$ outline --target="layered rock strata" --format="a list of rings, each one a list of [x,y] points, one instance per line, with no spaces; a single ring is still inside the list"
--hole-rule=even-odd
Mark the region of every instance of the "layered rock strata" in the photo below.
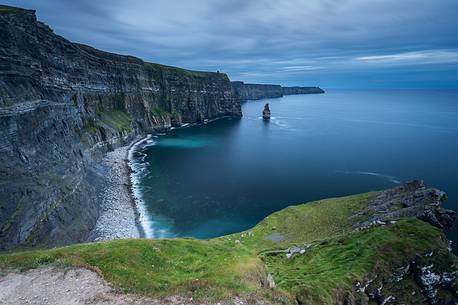
[[[96,194],[101,176],[95,165],[107,151],[126,144],[138,136],[186,123],[191,123],[228,116],[235,117],[241,116],[240,102],[234,94],[227,74],[199,72],[144,62],[138,58],[104,52],[84,45],[73,43],[57,35],[44,23],[37,21],[34,11],[2,6],[0,13],[0,249],[11,249],[19,245],[34,246],[38,245],[53,246],[84,241],[94,227],[99,214],[99,207]]]

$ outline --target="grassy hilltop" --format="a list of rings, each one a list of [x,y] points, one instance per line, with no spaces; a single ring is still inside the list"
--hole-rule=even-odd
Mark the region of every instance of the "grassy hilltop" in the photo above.
[[[150,240],[144,239],[123,240],[76,245],[54,249],[0,254],[0,269],[18,268],[25,270],[52,264],[59,266],[82,266],[96,271],[121,291],[161,298],[172,295],[192,297],[200,302],[213,302],[239,296],[249,299],[261,299],[274,304],[341,304],[345,301],[350,301],[354,304],[378,304],[390,296],[399,304],[428,304],[424,290],[414,271],[405,271],[407,265],[412,270],[432,265],[436,273],[457,270],[458,262],[455,256],[447,250],[448,243],[441,230],[419,219],[403,219],[354,231],[351,226],[369,216],[360,214],[379,193],[368,193],[358,195],[324,200],[290,207],[270,215],[252,229],[243,232],[209,240],[179,239]],[[452,300],[457,296],[450,290],[438,286],[436,295],[443,300]],[[288,259],[285,250],[297,246],[297,251]],[[456,290],[458,284],[456,279],[448,285]]]

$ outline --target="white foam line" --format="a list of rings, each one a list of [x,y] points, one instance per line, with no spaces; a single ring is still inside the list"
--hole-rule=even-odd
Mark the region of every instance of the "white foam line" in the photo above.
[[[145,233],[145,238],[152,238],[154,235],[153,225],[153,221],[146,211],[146,207],[143,199],[142,194],[139,188],[139,179],[138,174],[139,168],[135,168],[134,154],[139,148],[143,143],[147,143],[152,137],[149,133],[146,137],[135,143],[129,148],[128,153],[128,164],[131,169],[130,181],[131,181],[132,192],[139,214],[139,220],[142,227]]]
[[[458,128],[454,127],[441,126],[429,125],[425,124],[405,123],[401,122],[381,121],[366,120],[358,119],[343,119],[339,118],[339,120],[355,123],[361,123],[378,124],[383,125],[402,126],[416,128],[421,128],[438,130],[447,131],[457,131],[458,129]]]
[[[393,176],[383,174],[374,172],[360,171],[339,171],[341,170],[335,172],[338,172],[336,173],[349,174],[366,175],[378,177],[383,178],[395,184],[400,184],[401,182],[399,179]]]
[[[131,145],[127,153],[128,163],[131,170],[130,178],[132,190],[132,194],[139,213],[139,221],[145,233],[146,238],[166,237],[167,230],[159,228],[157,230],[158,234],[156,234],[154,227],[155,221],[152,219],[147,211],[145,203],[139,186],[140,182],[139,174],[144,172],[146,168],[140,168],[140,164],[136,167],[134,156],[134,153],[138,151],[141,146],[142,148],[156,145],[158,143],[153,139],[157,139],[160,136],[164,136],[168,133],[156,133],[154,136],[150,134]],[[207,120],[204,124],[224,119],[230,119],[229,115],[224,117]],[[176,129],[200,125],[200,123],[186,123]],[[142,154],[142,163],[147,155],[143,153],[138,152]],[[171,131],[176,128],[170,128]]]

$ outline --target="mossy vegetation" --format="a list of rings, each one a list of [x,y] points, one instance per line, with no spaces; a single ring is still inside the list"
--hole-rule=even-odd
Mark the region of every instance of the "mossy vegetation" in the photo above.
[[[257,296],[271,299],[273,295],[280,296],[274,303],[293,304],[297,301],[303,304],[336,304],[355,292],[353,288],[355,283],[371,277],[375,278],[374,285],[396,272],[400,268],[413,261],[419,261],[418,255],[422,256],[425,264],[433,264],[442,270],[449,270],[458,266],[455,256],[448,251],[445,237],[440,230],[420,220],[401,220],[389,225],[374,227],[356,232],[351,232],[351,226],[363,216],[352,216],[367,206],[368,201],[378,193],[367,193],[354,196],[330,199],[290,207],[269,216],[251,230],[210,240],[180,239],[148,240],[144,239],[114,241],[77,245],[56,249],[0,254],[0,268],[13,268],[28,269],[50,264],[81,266],[95,270],[116,287],[124,291],[159,297],[171,295],[191,296],[198,299],[220,300],[236,296]],[[422,304],[421,294],[404,296],[405,290],[420,291],[418,285],[409,277],[394,285],[384,285],[387,291],[401,300],[412,301]],[[304,248],[306,253],[287,258],[284,250],[294,245]],[[275,289],[268,289],[265,282],[269,272],[277,285]],[[351,297],[368,297],[362,293]],[[435,255],[427,256],[432,250]]]
[[[115,129],[119,132],[123,132],[130,131],[131,129],[131,118],[129,114],[123,111],[117,110],[113,110],[111,111],[106,111],[101,113],[100,116],[100,122],[109,126]]]
[[[204,78],[219,74],[223,75],[225,74],[213,72],[208,72],[189,70],[181,68],[153,63],[145,63],[146,67],[153,70],[164,71],[183,74],[187,76],[192,77]]]
[[[124,111],[116,109],[112,110],[105,110],[98,104],[96,109],[96,113],[98,116],[97,120],[86,122],[85,127],[86,131],[93,135],[96,133],[98,128],[107,126],[116,130],[119,132],[131,131],[131,122],[132,120],[130,115]]]
[[[182,122],[182,115],[177,111],[171,111],[173,112],[166,111],[161,108],[157,106],[150,109],[151,115],[157,120],[165,121],[169,121],[176,126],[180,126]]]
[[[170,113],[157,106],[152,108],[151,107],[151,112],[153,116],[161,118],[168,118],[172,115]]]
[[[0,5],[0,14],[3,13],[16,13],[20,11],[22,10],[20,9],[15,7],[3,5]]]
[[[171,119],[175,122],[177,123],[181,123],[182,121],[182,114],[180,112],[176,111],[172,111],[171,115]]]

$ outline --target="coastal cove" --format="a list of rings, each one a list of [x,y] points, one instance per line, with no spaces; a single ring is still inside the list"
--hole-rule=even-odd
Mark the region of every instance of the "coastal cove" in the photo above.
[[[234,2],[224,1],[134,1],[7,1],[0,11],[0,305],[111,305],[458,305],[458,77],[458,52],[456,38],[458,2],[432,3],[339,1]]]
[[[150,137],[140,144],[131,158],[133,189],[140,208],[141,219],[147,238],[182,237],[211,238],[248,229],[271,213],[290,205],[320,199],[389,188],[414,179],[423,179],[430,186],[439,188],[447,192],[449,199],[445,207],[456,210],[458,175],[458,161],[455,156],[458,145],[458,91],[401,90],[367,91],[328,90],[325,95],[299,95],[267,100],[249,101],[242,104],[243,119],[224,119],[202,125],[188,126]],[[273,114],[270,123],[262,122],[261,111],[267,101]],[[455,245],[458,241],[458,231],[455,226],[448,235]]]

